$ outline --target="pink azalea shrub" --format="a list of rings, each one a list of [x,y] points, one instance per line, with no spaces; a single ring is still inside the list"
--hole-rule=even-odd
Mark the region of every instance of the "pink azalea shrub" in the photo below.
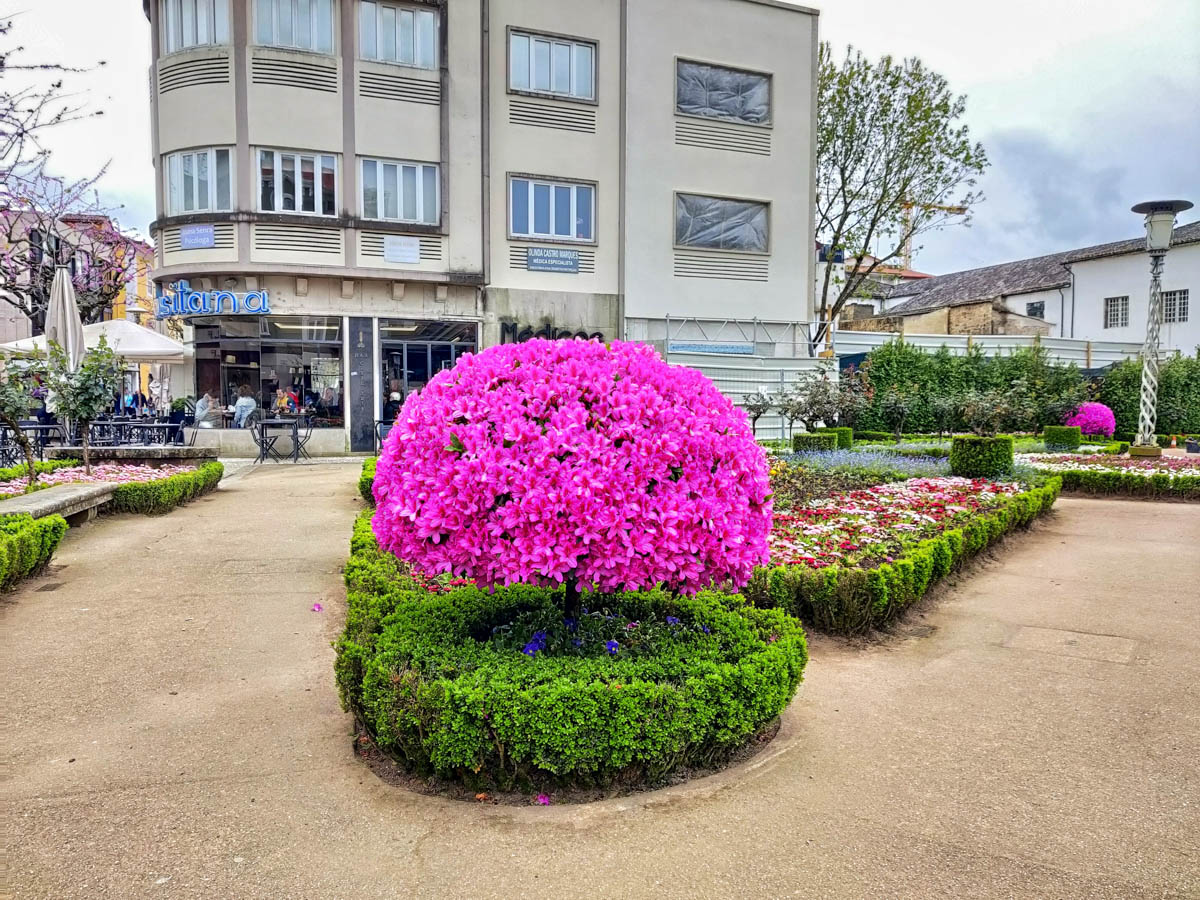
[[[666,365],[650,347],[633,343],[535,340],[465,355],[452,370],[437,374],[421,393],[409,397],[385,443],[376,471],[374,531],[381,547],[428,573],[466,576],[483,585],[576,583],[582,589],[645,589],[661,583],[686,593],[725,579],[744,585],[756,564],[765,563],[772,514],[767,462],[744,416],[699,371]]]
[[[1115,417],[1113,411],[1107,405],[1096,402],[1088,402],[1081,405],[1065,422],[1065,426],[1079,426],[1083,435],[1100,435],[1111,438],[1115,430]]]

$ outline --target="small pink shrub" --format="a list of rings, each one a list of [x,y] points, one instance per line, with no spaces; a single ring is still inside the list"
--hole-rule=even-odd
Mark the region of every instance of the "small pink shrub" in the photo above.
[[[409,397],[387,439],[376,469],[374,531],[382,547],[430,574],[451,573],[485,585],[577,583],[582,589],[644,589],[660,583],[687,593],[727,579],[740,586],[748,580],[755,565],[766,562],[771,513],[767,462],[744,416],[699,371],[666,365],[650,347],[631,343],[533,340],[464,356],[452,370],[437,374],[420,394]]]
[[[1107,405],[1096,402],[1088,402],[1081,405],[1074,414],[1067,418],[1064,424],[1068,426],[1079,426],[1083,435],[1101,435],[1111,438],[1115,430],[1115,417],[1113,412]]]

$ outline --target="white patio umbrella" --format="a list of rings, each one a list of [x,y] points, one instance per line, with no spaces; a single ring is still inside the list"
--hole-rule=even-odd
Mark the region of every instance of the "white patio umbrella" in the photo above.
[[[48,340],[52,340],[62,347],[66,353],[71,371],[78,369],[85,353],[85,339],[75,293],[67,267],[58,265],[53,279],[49,303],[47,309],[43,347]]]
[[[184,364],[187,352],[184,345],[166,336],[124,319],[117,319],[81,326],[82,339],[81,344],[89,348],[97,347],[103,335],[109,347],[130,363],[151,363]],[[46,352],[46,336],[37,336],[0,345],[0,351],[14,355],[27,355]]]

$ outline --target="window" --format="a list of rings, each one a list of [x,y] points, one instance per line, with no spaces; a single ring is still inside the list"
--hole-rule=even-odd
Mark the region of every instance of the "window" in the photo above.
[[[169,53],[198,46],[228,44],[229,40],[229,0],[160,0],[160,15],[163,53]]]
[[[43,236],[40,230],[34,229],[29,232],[28,239],[30,247],[30,265],[39,265],[45,262],[45,254],[43,250]]]
[[[256,42],[261,45],[294,48],[328,54],[333,52],[333,0],[255,0]]]
[[[169,154],[166,158],[166,190],[168,215],[179,215],[193,212],[224,211],[232,210],[233,163],[231,150],[227,148],[207,148]]]
[[[387,160],[362,159],[361,211],[364,218],[435,224],[439,223],[439,188],[438,169],[437,165]]]
[[[434,69],[437,65],[437,14],[430,10],[364,0],[360,6],[360,51],[363,58],[391,62],[427,69]]]
[[[676,63],[676,113],[757,125],[768,124],[771,118],[770,99],[771,78],[767,75],[682,60]]]
[[[676,195],[675,224],[675,241],[678,246],[764,253],[768,252],[768,204],[762,202],[730,199],[681,193]]]
[[[555,239],[573,241],[592,241],[594,234],[594,185],[532,180],[513,177],[510,183],[510,232],[512,236]]]
[[[1128,327],[1129,322],[1129,300],[1128,296],[1104,298],[1104,328]]]
[[[337,215],[336,163],[335,156],[300,152],[260,149],[258,153],[260,210],[267,212],[286,212],[327,216]]]
[[[513,32],[510,36],[509,55],[510,72],[509,87],[513,90],[538,92],[591,100],[595,98],[595,44],[586,43]]]
[[[1038,301],[1036,302],[1030,302],[1026,304],[1026,316],[1041,319],[1045,318],[1045,301]]]
[[[1162,293],[1161,298],[1164,323],[1183,323],[1188,321],[1188,310],[1189,290],[1183,290],[1167,291]]]

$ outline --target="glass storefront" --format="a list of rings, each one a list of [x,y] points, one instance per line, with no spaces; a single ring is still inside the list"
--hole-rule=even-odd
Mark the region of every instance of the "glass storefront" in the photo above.
[[[229,408],[235,405],[244,387],[260,409],[271,409],[281,388],[294,406],[310,412],[314,427],[343,427],[345,394],[342,358],[342,321],[340,317],[234,316],[193,319],[196,369],[196,397],[208,393],[219,398],[222,405]]]
[[[385,387],[384,400],[394,390],[406,397],[414,391],[419,392],[437,372],[451,368],[460,356],[477,349],[477,324],[468,322],[435,322],[395,319],[380,319],[379,324],[381,359],[381,375]]]

